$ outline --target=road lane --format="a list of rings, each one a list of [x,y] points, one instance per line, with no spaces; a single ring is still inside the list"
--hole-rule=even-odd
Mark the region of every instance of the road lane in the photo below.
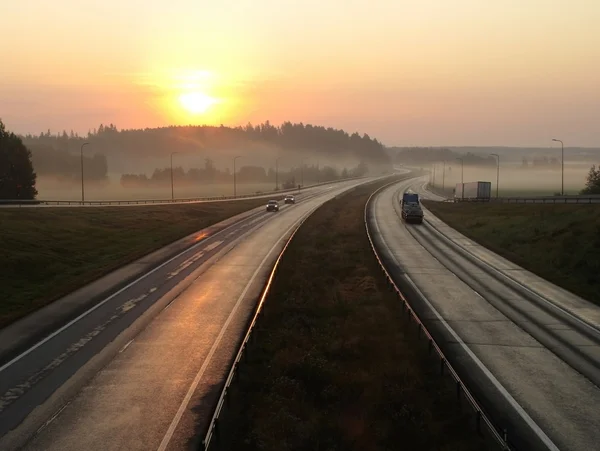
[[[265,213],[249,219],[225,234],[207,238],[196,247],[114,298],[67,329],[0,372],[0,422],[4,436],[0,441],[0,449],[12,449],[27,440],[43,423],[47,422],[28,444],[26,449],[144,449],[158,448],[191,386],[200,373],[201,382],[183,411],[182,419],[174,424],[174,434],[170,442],[180,445],[206,425],[210,414],[206,409],[212,396],[218,396],[216,386],[222,379],[261,287],[278,250],[300,219],[319,205],[348,188],[364,182],[360,180],[322,188],[318,194],[309,195],[295,205],[282,206],[280,213]],[[220,333],[220,346],[214,347],[212,359],[207,358]],[[199,371],[206,361],[204,374]]]
[[[412,298],[417,310],[461,375],[496,420],[511,433],[519,429],[523,449],[544,449],[542,442],[530,431],[524,431],[524,416],[503,396],[499,387],[505,390],[523,411],[543,432],[558,448],[579,450],[594,449],[600,438],[600,412],[597,408],[600,398],[600,391],[596,385],[573,368],[581,358],[572,357],[570,366],[534,332],[532,327],[547,331],[586,352],[590,371],[598,372],[598,343],[587,340],[573,328],[569,332],[561,319],[544,313],[522,294],[500,283],[480,268],[465,261],[429,231],[426,225],[406,225],[398,217],[398,193],[411,186],[415,189],[414,182],[407,182],[385,190],[375,198],[373,205],[379,247],[387,253],[389,262],[394,266],[392,273],[396,279],[402,280],[407,276],[428,301]],[[493,375],[499,385],[495,386],[481,369],[475,363],[469,352]],[[523,315],[516,325],[514,313],[507,311],[512,303],[512,308],[531,315],[528,321]],[[455,334],[451,333],[442,323],[447,324]]]

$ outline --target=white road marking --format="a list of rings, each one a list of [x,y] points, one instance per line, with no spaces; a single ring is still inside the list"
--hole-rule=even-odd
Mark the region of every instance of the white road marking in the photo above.
[[[494,386],[509,403],[549,450],[556,451],[560,450],[547,435],[512,396],[494,375],[473,352],[469,347],[446,321],[407,274],[402,275],[435,315],[440,323],[442,324],[455,340]],[[378,223],[374,214],[375,219],[374,223],[377,233],[382,241],[388,249],[392,258],[396,261],[396,265],[400,266],[390,247],[381,233]]]
[[[131,340],[123,346],[119,352],[120,353],[121,353],[126,350],[129,346],[134,340],[133,339]]]
[[[294,223],[274,244],[267,253],[252,275],[227,318],[209,352],[193,381],[172,421],[161,443],[158,448],[158,451],[165,451],[171,439],[180,420],[183,415],[192,396],[200,382],[228,327],[243,300],[258,274],[273,251],[279,244],[302,220],[299,220]]]
[[[183,255],[205,243],[200,242],[184,250],[141,276],[95,305],[49,335],[28,349],[5,364],[0,369],[1,372],[26,356],[59,334],[66,330],[79,321],[84,318],[97,309],[136,284],[163,268]],[[212,237],[222,234],[234,227],[239,226],[238,223],[234,223],[215,233]]]
[[[220,246],[225,241],[217,241],[213,243],[204,248],[203,250],[206,252],[212,251],[214,249]]]

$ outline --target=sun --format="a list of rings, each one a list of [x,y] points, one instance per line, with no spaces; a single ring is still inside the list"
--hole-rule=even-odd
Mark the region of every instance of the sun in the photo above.
[[[190,113],[193,114],[201,114],[206,113],[211,106],[217,103],[217,99],[209,96],[201,92],[196,91],[184,93],[179,96],[179,101],[182,107]]]

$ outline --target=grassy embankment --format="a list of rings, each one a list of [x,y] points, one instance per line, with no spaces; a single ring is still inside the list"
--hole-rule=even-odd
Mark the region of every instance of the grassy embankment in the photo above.
[[[595,303],[600,305],[600,204],[585,205],[501,204],[441,203],[424,201],[425,206],[450,226],[497,253],[544,278]]]
[[[117,268],[189,234],[245,211],[264,204],[264,198],[230,202],[178,205],[93,208],[14,208],[0,209],[0,327],[5,325],[102,276]]]
[[[424,342],[419,340],[414,326],[402,320],[403,314],[399,300],[389,289],[372,253],[363,226],[363,210],[373,186],[360,188],[340,199],[331,201],[309,218],[301,228],[288,248],[265,304],[264,314],[257,323],[256,336],[240,369],[239,378],[234,384],[229,406],[220,425],[221,436],[234,442],[225,444],[221,449],[252,450],[381,450],[404,449],[469,450],[482,449],[482,443],[468,426],[468,416],[457,405],[454,390],[442,382],[438,367],[429,360]]]

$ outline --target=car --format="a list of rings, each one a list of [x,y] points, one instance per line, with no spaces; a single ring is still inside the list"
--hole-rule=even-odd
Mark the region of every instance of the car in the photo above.
[[[269,200],[266,206],[266,211],[279,211],[279,205],[277,200]]]
[[[295,197],[292,195],[286,195],[284,199],[284,203],[287,204],[295,204]]]

